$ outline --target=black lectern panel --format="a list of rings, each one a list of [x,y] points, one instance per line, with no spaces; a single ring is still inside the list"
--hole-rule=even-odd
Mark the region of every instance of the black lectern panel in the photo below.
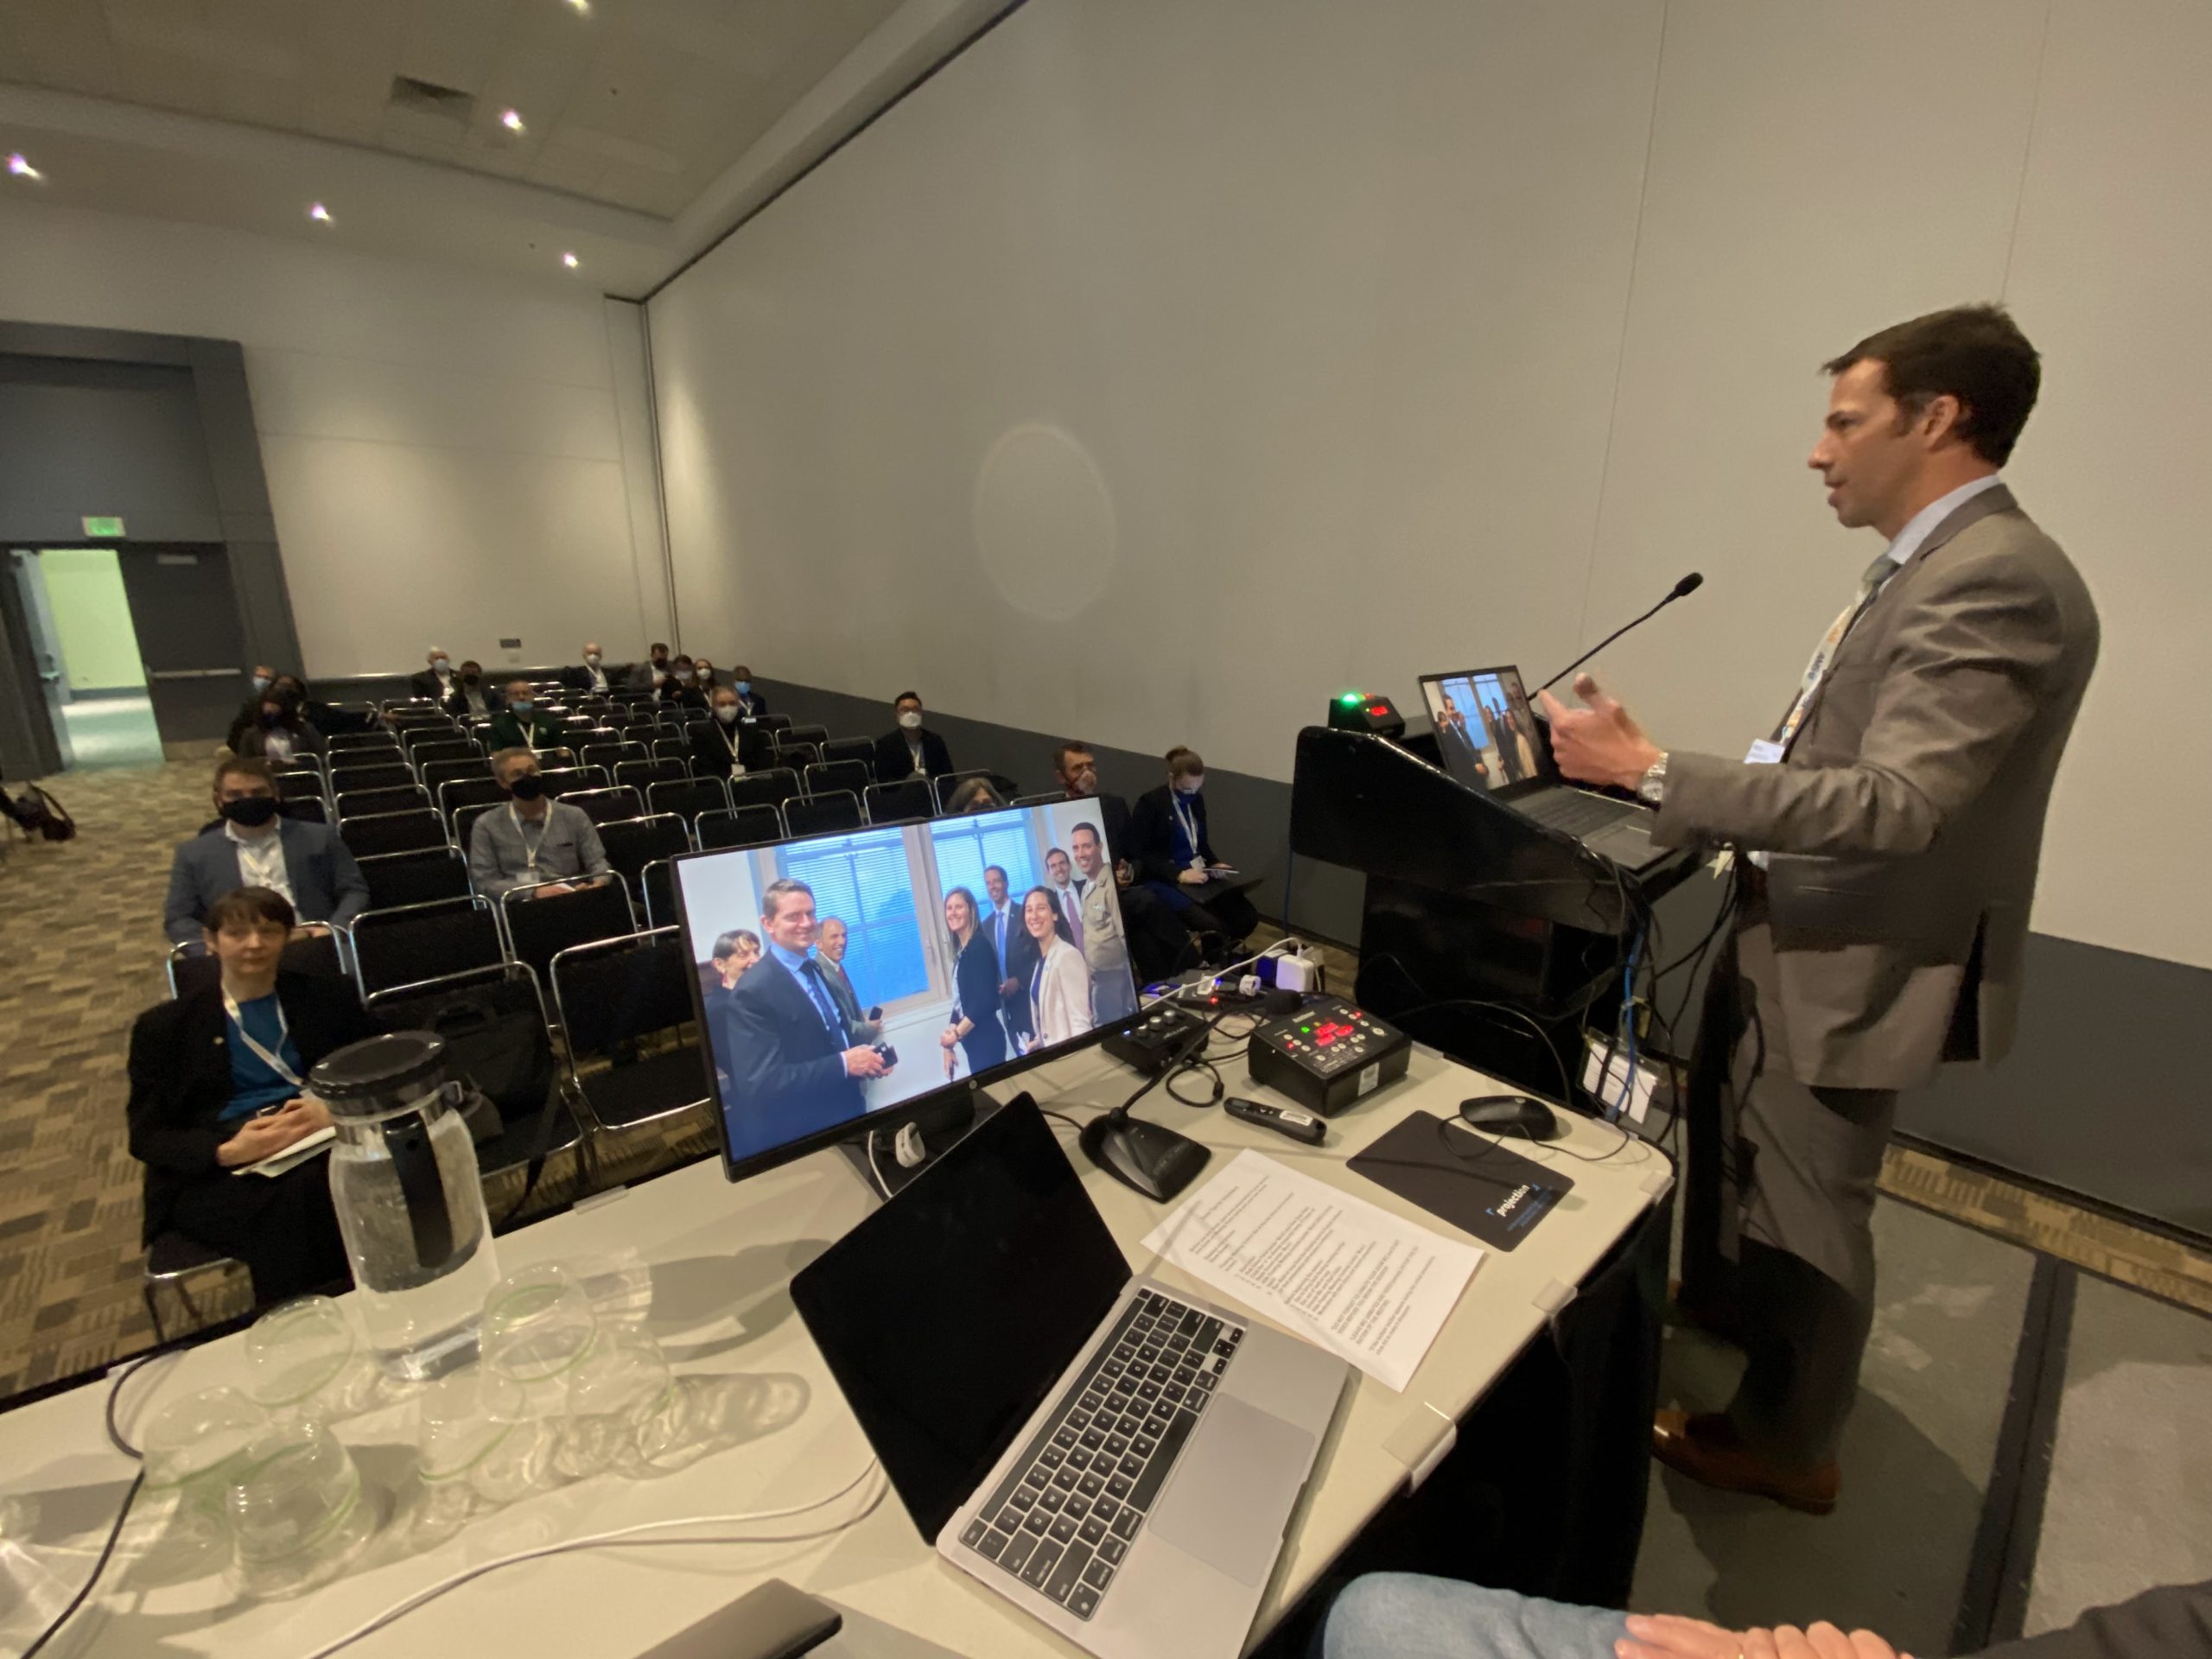
[[[1618,936],[1631,926],[1637,880],[1564,834],[1536,823],[1402,747],[1375,735],[1313,727],[1300,734],[1294,785],[1292,846],[1297,854],[1454,897],[1478,900],[1510,914]],[[1687,854],[1646,874],[1639,891],[1648,899],[1680,879],[1692,862]]]

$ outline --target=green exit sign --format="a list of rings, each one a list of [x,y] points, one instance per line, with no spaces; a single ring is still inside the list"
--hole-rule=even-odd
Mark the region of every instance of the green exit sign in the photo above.
[[[98,539],[120,539],[125,537],[124,519],[120,517],[98,517],[87,516],[80,518],[86,537]]]

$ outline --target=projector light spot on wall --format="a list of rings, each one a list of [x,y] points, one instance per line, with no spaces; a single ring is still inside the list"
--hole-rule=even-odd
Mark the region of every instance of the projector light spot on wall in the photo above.
[[[974,495],[974,527],[981,560],[997,590],[1017,611],[1048,620],[1066,620],[1077,615],[1107,590],[1117,557],[1116,518],[1110,495],[1096,464],[1076,439],[1055,427],[1032,423],[1013,428],[997,441],[982,463]]]

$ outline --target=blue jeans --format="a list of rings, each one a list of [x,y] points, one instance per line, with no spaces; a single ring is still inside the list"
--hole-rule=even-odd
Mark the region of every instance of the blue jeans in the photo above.
[[[1613,1659],[1615,1643],[1626,1636],[1624,1615],[1617,1611],[1563,1605],[1451,1580],[1396,1573],[1377,1573],[1358,1578],[1342,1592],[1328,1613],[1319,1643],[1319,1659]]]

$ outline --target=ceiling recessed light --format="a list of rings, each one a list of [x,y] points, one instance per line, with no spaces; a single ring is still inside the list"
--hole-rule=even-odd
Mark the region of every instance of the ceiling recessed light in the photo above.
[[[11,175],[36,181],[43,178],[42,173],[30,163],[24,156],[18,152],[10,154],[7,159],[7,169]]]
[[[334,222],[331,214],[326,206],[318,200],[312,204],[308,211],[310,219],[321,223],[328,224]]]
[[[500,118],[500,124],[510,131],[519,134],[524,130],[524,123],[518,111],[512,107],[504,111]]]
[[[561,257],[562,262],[565,268],[572,270],[578,268],[579,261],[577,256],[572,251],[564,251]]]
[[[568,0],[571,8],[580,15],[588,15],[591,9],[589,0]]]

